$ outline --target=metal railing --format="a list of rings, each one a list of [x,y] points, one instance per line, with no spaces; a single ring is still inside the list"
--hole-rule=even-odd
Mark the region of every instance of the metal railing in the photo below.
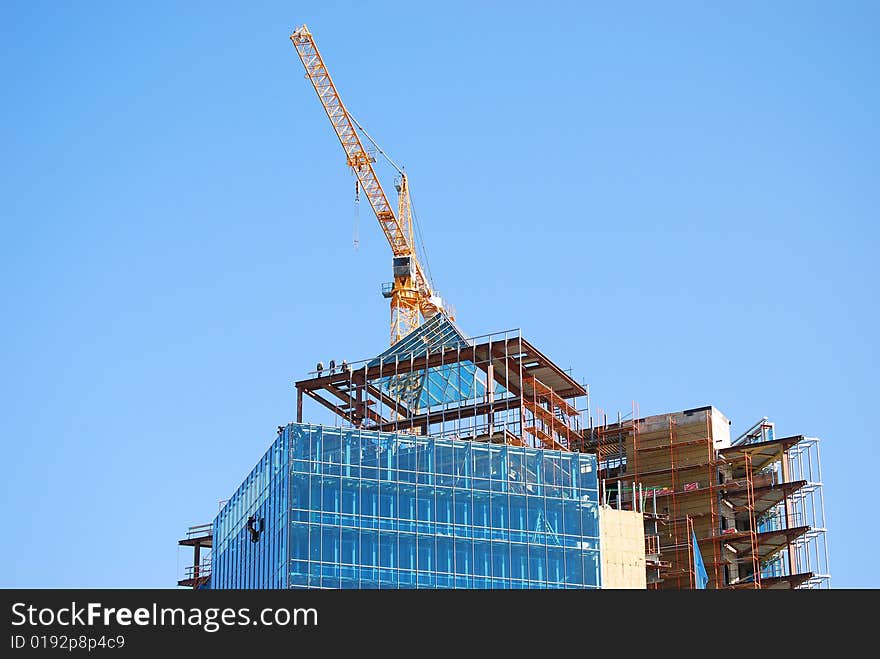
[[[184,574],[186,579],[194,579],[210,577],[212,569],[211,557],[209,556],[201,560],[200,564],[196,566],[185,566]]]
[[[732,446],[768,441],[774,439],[775,433],[775,424],[765,416],[736,438],[731,443]]]
[[[189,539],[197,537],[201,537],[211,535],[213,531],[213,523],[208,523],[206,524],[197,525],[189,527],[186,534],[186,538]]]

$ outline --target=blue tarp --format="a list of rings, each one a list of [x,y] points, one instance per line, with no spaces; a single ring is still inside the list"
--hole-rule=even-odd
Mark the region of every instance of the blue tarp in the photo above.
[[[694,567],[696,580],[695,587],[698,589],[705,589],[709,579],[698,544],[695,534],[692,531],[692,540],[694,556]]]

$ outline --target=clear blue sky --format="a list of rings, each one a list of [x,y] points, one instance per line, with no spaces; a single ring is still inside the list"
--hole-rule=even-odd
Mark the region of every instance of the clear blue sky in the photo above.
[[[422,3],[3,2],[0,204],[3,230],[0,250],[3,451],[0,586],[172,587],[187,556],[175,544],[188,525],[209,521],[275,436],[275,427],[294,418],[293,382],[320,360],[369,358],[387,345],[388,311],[378,287],[390,278],[390,252],[366,204],[361,209],[361,249],[352,250],[353,184],[338,144],[287,37],[295,26],[308,23],[347,105],[389,153],[408,168],[437,286],[456,305],[461,329],[473,335],[517,326],[552,358],[591,384],[596,406],[653,414],[713,403],[732,419],[735,434],[767,414],[781,433],[821,436],[833,585],[880,587],[872,562],[880,537],[872,513],[876,496],[877,298],[880,8],[872,2],[616,3]]]

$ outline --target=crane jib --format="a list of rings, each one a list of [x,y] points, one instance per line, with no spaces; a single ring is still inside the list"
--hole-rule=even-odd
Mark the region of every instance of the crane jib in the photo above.
[[[290,38],[324,109],[345,152],[347,165],[351,167],[391,247],[394,257],[406,257],[412,264],[412,276],[396,277],[392,297],[392,343],[419,324],[418,315],[429,317],[443,309],[441,300],[431,289],[416,255],[412,238],[412,222],[406,176],[402,173],[402,186],[398,186],[400,214],[396,215],[373,168],[374,160],[365,149],[355,128],[356,123],[347,112],[307,26],[303,25],[291,34]]]

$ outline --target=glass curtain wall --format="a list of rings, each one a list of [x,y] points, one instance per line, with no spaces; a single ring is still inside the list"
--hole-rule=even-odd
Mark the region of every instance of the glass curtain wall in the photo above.
[[[302,424],[291,424],[290,431],[290,587],[353,588],[579,588],[599,586],[598,493],[595,455]]]
[[[596,588],[600,586],[596,459],[588,454],[304,424],[292,424],[284,428],[270,448],[214,520],[212,588]]]
[[[286,588],[288,576],[287,530],[289,473],[288,462],[289,428],[284,428],[267,452],[241,485],[225,504],[215,519],[213,525],[212,570],[210,588],[266,589]]]

